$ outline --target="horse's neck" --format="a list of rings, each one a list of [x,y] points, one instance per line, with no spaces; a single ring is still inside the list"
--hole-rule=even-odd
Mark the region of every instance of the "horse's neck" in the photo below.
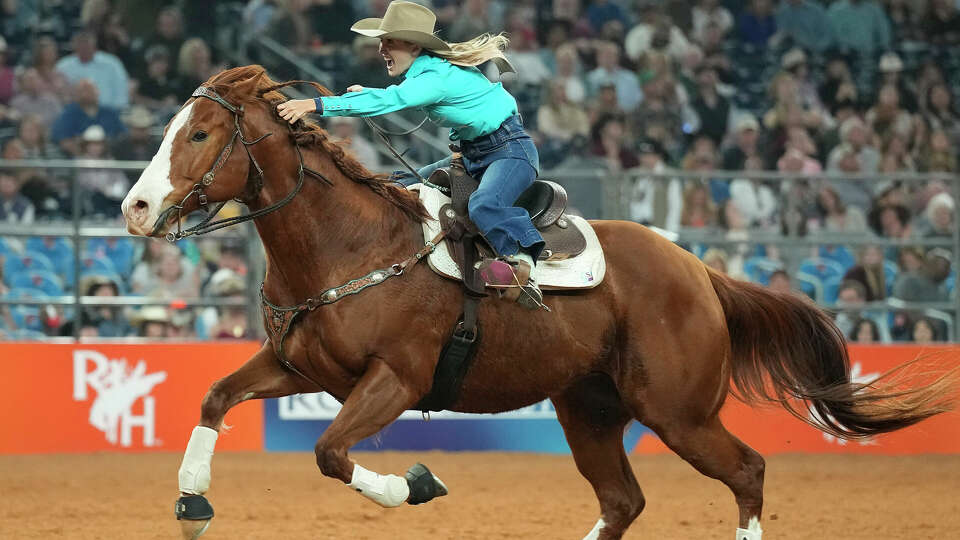
[[[416,249],[415,240],[419,225],[366,186],[355,182],[339,171],[329,158],[311,156],[304,150],[305,165],[318,171],[332,182],[332,186],[308,175],[304,179],[302,190],[285,206],[255,221],[267,255],[267,293],[274,302],[298,302],[378,268],[386,267],[410,255]],[[283,198],[295,188],[298,179],[295,164],[293,169],[283,172],[265,171],[264,189],[257,201],[251,204],[251,211],[263,208]]]

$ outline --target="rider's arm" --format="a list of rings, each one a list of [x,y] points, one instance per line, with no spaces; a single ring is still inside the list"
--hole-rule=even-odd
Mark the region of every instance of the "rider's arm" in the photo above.
[[[326,96],[315,99],[316,111],[323,116],[375,116],[409,108],[420,107],[439,102],[444,94],[443,77],[436,71],[427,69],[413,77],[409,77],[398,85],[392,85],[384,89],[368,88],[355,92],[351,92],[338,96]]]

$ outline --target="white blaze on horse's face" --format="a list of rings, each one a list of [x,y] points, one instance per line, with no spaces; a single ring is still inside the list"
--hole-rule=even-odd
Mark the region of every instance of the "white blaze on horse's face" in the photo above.
[[[121,206],[127,225],[128,233],[144,236],[150,234],[166,199],[174,189],[171,177],[172,150],[174,142],[189,121],[195,101],[182,109],[172,120],[158,151],[125,198]]]

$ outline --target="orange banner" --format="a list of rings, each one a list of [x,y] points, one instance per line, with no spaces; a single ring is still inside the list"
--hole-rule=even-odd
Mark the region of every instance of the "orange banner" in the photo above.
[[[212,383],[232,372],[260,348],[258,343],[245,342],[224,344],[103,345],[97,344],[0,344],[0,453],[26,453],[116,451],[183,451],[193,428],[199,421],[201,400]],[[217,442],[217,450],[261,450],[263,446],[263,408],[260,400],[240,404],[227,414],[226,423],[234,428],[222,434]]]
[[[937,453],[960,453],[960,412],[945,413],[903,430],[859,441],[839,440],[798,420],[780,407],[770,406],[751,408],[730,397],[721,412],[721,418],[729,431],[762,454],[791,453],[883,454],[892,455]],[[850,346],[851,366],[851,379],[857,382],[867,382],[883,372],[920,356],[924,356],[923,365],[941,373],[960,364],[960,347],[875,346]],[[649,433],[640,438],[633,453],[646,454],[667,453],[671,451],[654,435]]]

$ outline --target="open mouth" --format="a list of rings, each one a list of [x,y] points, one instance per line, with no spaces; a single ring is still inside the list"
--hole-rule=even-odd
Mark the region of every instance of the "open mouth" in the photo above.
[[[386,66],[388,70],[392,70],[395,64],[394,60],[391,58],[385,58]]]

